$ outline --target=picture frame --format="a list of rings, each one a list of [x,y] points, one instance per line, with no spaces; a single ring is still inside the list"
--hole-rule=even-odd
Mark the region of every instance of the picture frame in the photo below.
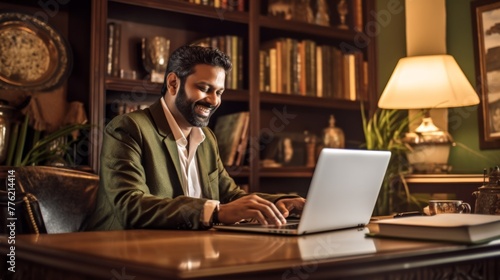
[[[476,88],[480,94],[481,103],[478,111],[479,129],[480,135],[479,139],[480,149],[500,149],[500,2],[496,0],[477,0],[471,2],[471,17],[473,26],[476,79]]]

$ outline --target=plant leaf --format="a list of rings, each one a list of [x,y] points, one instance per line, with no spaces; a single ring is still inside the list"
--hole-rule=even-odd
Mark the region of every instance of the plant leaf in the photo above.
[[[62,128],[44,137],[35,143],[32,149],[28,151],[26,155],[20,165],[23,166],[34,164],[51,159],[59,155],[54,155],[54,153],[61,152],[66,153],[73,141],[70,141],[58,146],[57,148],[51,151],[48,147],[52,142],[60,138],[67,137],[74,131],[77,130],[87,129],[91,127],[89,124],[73,124]]]
[[[13,166],[20,166],[26,140],[27,128],[28,130],[29,117],[30,116],[26,115],[21,127],[18,138],[16,152],[14,158]]]

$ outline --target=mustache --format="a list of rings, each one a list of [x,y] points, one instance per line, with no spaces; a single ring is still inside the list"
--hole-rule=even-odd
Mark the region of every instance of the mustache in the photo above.
[[[197,103],[196,101],[195,106],[198,105],[206,107],[211,110],[213,110],[217,108],[217,107],[210,104],[206,102],[200,101],[198,102]]]

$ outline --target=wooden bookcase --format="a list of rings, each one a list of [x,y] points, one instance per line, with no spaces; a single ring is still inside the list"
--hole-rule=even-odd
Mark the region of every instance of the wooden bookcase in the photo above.
[[[63,28],[74,53],[73,73],[68,81],[68,99],[84,101],[91,123],[96,125],[89,136],[88,163],[92,170],[98,172],[103,129],[110,115],[110,103],[125,101],[141,103],[151,103],[160,96],[161,85],[149,82],[140,57],[140,42],[142,37],[161,35],[170,39],[170,50],[205,37],[224,35],[237,35],[243,37],[243,88],[224,92],[222,105],[211,120],[212,128],[218,116],[247,109],[250,113],[248,165],[228,169],[238,183],[248,185],[251,191],[280,192],[297,192],[305,195],[314,168],[300,166],[276,168],[264,168],[260,166],[261,150],[259,139],[264,131],[301,133],[306,130],[319,136],[328,123],[329,114],[335,114],[336,125],[345,131],[347,148],[358,148],[363,141],[360,101],[353,101],[305,96],[259,92],[259,51],[264,42],[281,37],[288,37],[300,40],[310,39],[322,44],[337,46],[345,44],[361,51],[368,64],[368,91],[364,105],[369,112],[376,108],[377,70],[376,37],[364,34],[376,34],[373,29],[365,33],[353,31],[352,5],[361,5],[363,26],[376,26],[376,21],[373,17],[376,5],[374,1],[348,0],[350,12],[347,16],[348,30],[336,28],[338,17],[336,6],[339,0],[327,1],[330,6],[330,18],[331,26],[327,27],[303,22],[283,19],[267,15],[268,0],[245,0],[244,11],[232,11],[176,0],[89,0],[85,1],[71,1],[58,7],[58,12],[48,18]],[[107,25],[110,21],[121,24],[121,39],[120,68],[137,71],[138,79],[129,80],[106,76],[107,38]],[[41,7],[31,1],[6,1],[16,5],[26,5],[32,12],[43,11]],[[289,119],[283,118],[283,114],[294,115]],[[313,7],[316,0],[311,0]]]

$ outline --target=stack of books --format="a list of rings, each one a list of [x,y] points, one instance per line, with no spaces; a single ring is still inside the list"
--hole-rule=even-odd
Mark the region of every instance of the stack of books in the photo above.
[[[368,66],[361,52],[355,52],[343,53],[338,47],[326,45],[319,45],[311,40],[298,40],[290,38],[280,38],[264,43],[259,53],[259,69],[260,81],[259,90],[263,92],[332,98],[347,100],[367,100],[367,87],[368,79],[367,74]]]

